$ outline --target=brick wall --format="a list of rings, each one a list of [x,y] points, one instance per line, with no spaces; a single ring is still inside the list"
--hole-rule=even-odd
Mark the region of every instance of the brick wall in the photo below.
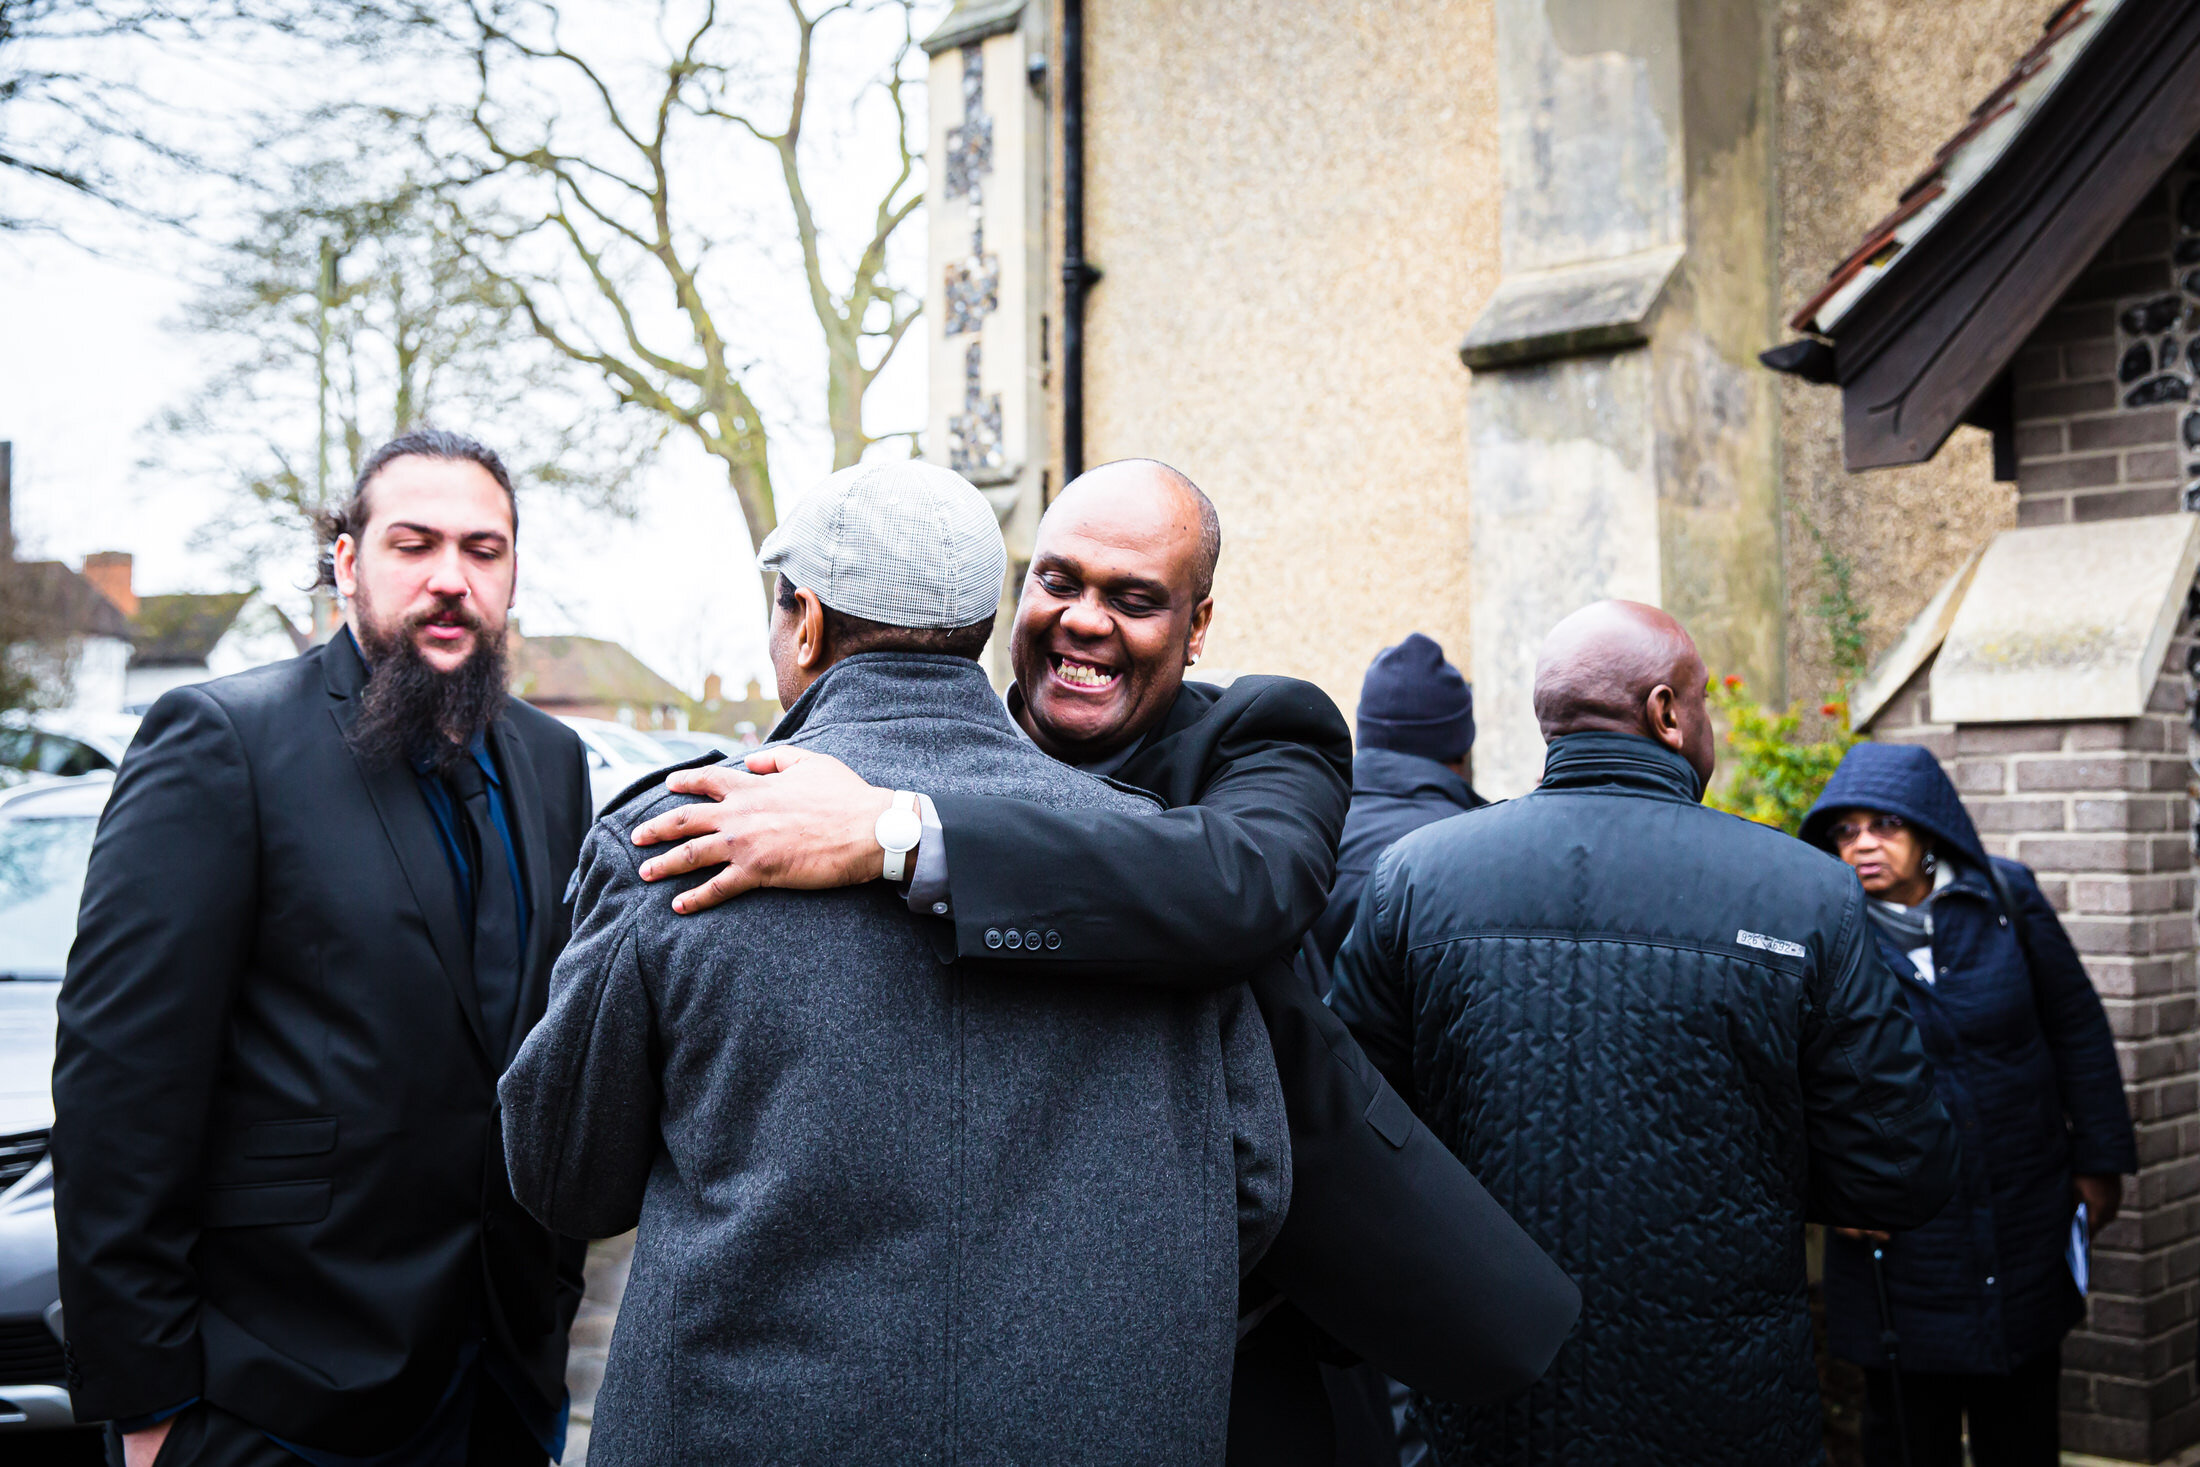
[[[2130,721],[1956,726],[1931,720],[1926,664],[1874,721],[1873,737],[1931,747],[1957,785],[1990,851],[2028,863],[2061,916],[2108,1011],[2137,1127],[2142,1168],[2119,1220],[2097,1237],[2088,1320],[2065,1343],[2064,1448],[2133,1461],[2159,1462],[2200,1437],[2200,1390],[2195,1380],[2196,1300],[2200,1300],[2200,1078],[2194,1074],[2200,1027],[2196,985],[2188,658],[2195,647],[2189,615],[2179,632],[2145,716]],[[2088,496],[2071,490],[2055,501],[2081,514]]]
[[[2195,275],[2200,230],[2184,228],[2173,209],[2174,195],[2190,180],[2181,172],[2146,200],[2063,298],[2014,362],[2019,526],[2167,513],[2182,508],[2184,486],[2200,477],[2187,463],[2200,463],[2200,305],[2200,290],[2185,291],[2179,281]]]

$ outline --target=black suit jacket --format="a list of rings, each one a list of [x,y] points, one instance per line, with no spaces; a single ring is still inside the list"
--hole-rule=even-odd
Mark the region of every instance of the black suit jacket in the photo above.
[[[989,796],[935,797],[946,846],[959,953],[1048,975],[1088,974],[1203,986],[1248,980],[1269,1028],[1286,1099],[1293,1156],[1293,1198],[1283,1229],[1255,1274],[1344,1344],[1397,1378],[1440,1398],[1485,1402],[1524,1388],[1542,1373],[1579,1313],[1579,1292],[1405,1105],[1322,1002],[1306,965],[1292,961],[1326,901],[1348,797],[1351,741],[1335,704],[1314,685],[1278,677],[1242,677],[1227,688],[1187,682],[1168,715],[1114,775],[1172,807],[1162,815],[1064,814]],[[1062,945],[1011,950],[986,944],[985,932],[1009,928],[1062,933]]]
[[[59,1011],[52,1155],[72,1398],[79,1419],[137,1416],[201,1396],[287,1441],[357,1455],[396,1447],[423,1423],[450,1381],[462,1342],[484,1335],[553,1407],[562,1397],[567,1328],[579,1300],[582,1245],[555,1239],[513,1202],[503,1166],[495,1080],[544,1005],[549,971],[568,934],[563,893],[592,813],[582,746],[567,728],[513,700],[491,730],[532,909],[515,1033],[486,1034],[472,984],[469,932],[428,806],[409,767],[365,768],[344,741],[366,673],[351,639],[342,637],[296,660],[166,694],[142,723],[99,825]]]

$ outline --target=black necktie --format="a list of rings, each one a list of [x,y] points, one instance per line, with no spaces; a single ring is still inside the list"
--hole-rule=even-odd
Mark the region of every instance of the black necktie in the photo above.
[[[475,900],[472,969],[492,1061],[503,1063],[517,1009],[521,961],[517,902],[505,843],[491,815],[486,777],[476,759],[468,754],[446,776],[460,798],[472,833]]]

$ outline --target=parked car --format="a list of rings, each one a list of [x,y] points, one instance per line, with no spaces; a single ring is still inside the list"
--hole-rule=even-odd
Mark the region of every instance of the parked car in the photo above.
[[[655,731],[649,736],[666,749],[675,762],[683,762],[711,752],[721,753],[730,759],[738,759],[755,747],[754,743],[744,744],[740,739],[697,730]]]
[[[40,776],[68,777],[118,769],[141,720],[136,715],[71,712],[11,713],[0,715],[0,785],[19,784]]]
[[[55,1042],[55,1004],[74,934],[79,901],[97,822],[113,784],[111,770],[0,790],[0,1433],[73,1427],[74,1421],[65,1387],[51,1169],[47,1151],[53,1112],[50,1084]]]
[[[592,795],[599,815],[613,798],[647,774],[682,761],[687,755],[675,755],[651,736],[606,720],[561,715],[559,720],[578,734],[587,750]]]

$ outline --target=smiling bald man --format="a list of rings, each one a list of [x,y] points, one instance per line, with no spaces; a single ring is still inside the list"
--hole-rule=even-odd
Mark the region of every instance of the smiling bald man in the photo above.
[[[1019,604],[1012,656],[1019,721],[1040,748],[1080,766],[1119,760],[1134,738],[1162,719],[1182,688],[1183,670],[1200,657],[1213,612],[1212,585],[1221,545],[1220,521],[1209,499],[1181,473],[1155,461],[1129,460],[1103,466],[1075,481],[1048,511]]]
[[[1248,982],[1270,1032],[1290,1125],[1291,1210],[1246,1290],[1247,1325],[1269,1323],[1240,1353],[1231,1420],[1231,1461],[1334,1463],[1320,1378],[1302,1344],[1274,1338],[1298,1311],[1389,1374],[1447,1399],[1486,1402],[1517,1391],[1542,1372],[1579,1309],[1578,1293],[1374,1071],[1293,958],[1327,900],[1346,805],[1350,742],[1339,710],[1317,687],[1292,678],[1247,675],[1224,687],[1185,679],[1205,647],[1222,530],[1212,505],[1182,472],[1148,459],[1102,465],[1064,489],[1042,521],[1015,613],[1009,710],[1037,746],[1057,758],[1156,795],[1168,809],[1131,819],[972,793],[938,797],[912,854],[908,904],[934,921],[942,952],[998,964],[1027,982],[1130,982],[1196,991]],[[642,869],[661,880],[724,862],[726,868],[679,900],[694,911],[757,886],[837,886],[881,879],[883,858],[872,827],[893,797],[831,760],[764,749],[741,768],[720,765],[673,774],[670,788],[715,799],[673,811],[635,832],[639,844],[687,839]]]

